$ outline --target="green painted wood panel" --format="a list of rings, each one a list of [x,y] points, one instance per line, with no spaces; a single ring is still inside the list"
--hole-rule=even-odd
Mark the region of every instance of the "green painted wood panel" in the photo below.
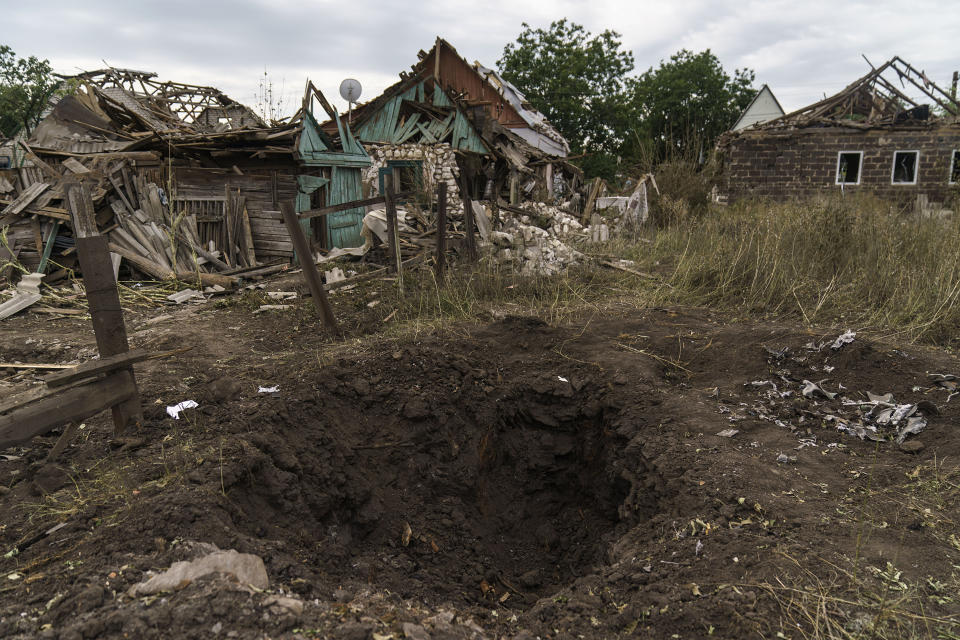
[[[370,166],[371,162],[369,156],[353,135],[348,126],[344,127],[337,118],[342,142],[344,149],[340,151],[331,150],[322,140],[322,134],[314,117],[308,112],[305,116],[298,149],[300,157],[304,164],[312,166],[331,166],[354,167],[360,168]]]
[[[330,246],[343,248],[360,246],[364,243],[361,233],[363,216],[366,210],[362,207],[327,215],[327,224]],[[362,192],[360,171],[354,168],[334,166],[331,170],[331,181],[329,190],[328,205],[332,205],[361,199]]]
[[[433,101],[433,105],[439,107],[452,107],[453,103],[439,85],[434,85]]]

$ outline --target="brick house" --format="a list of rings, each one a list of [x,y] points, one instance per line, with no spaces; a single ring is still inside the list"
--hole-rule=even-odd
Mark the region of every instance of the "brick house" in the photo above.
[[[717,157],[720,170],[720,191],[728,201],[753,197],[781,199],[805,197],[834,190],[873,193],[881,197],[905,203],[919,198],[932,202],[945,202],[960,186],[960,111],[955,100],[956,83],[951,94],[940,89],[920,71],[895,57],[829,98],[770,121],[724,134],[717,145]],[[932,108],[907,95],[883,74],[911,85],[937,106]]]

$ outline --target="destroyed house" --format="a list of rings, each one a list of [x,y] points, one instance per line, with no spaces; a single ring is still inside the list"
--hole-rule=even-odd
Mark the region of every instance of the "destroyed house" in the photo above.
[[[722,191],[730,201],[750,197],[785,198],[804,197],[829,191],[868,192],[901,203],[916,201],[945,202],[960,179],[960,110],[955,99],[956,73],[952,91],[947,93],[927,78],[926,74],[895,56],[831,97],[788,114],[722,135],[717,146]]]
[[[438,182],[447,182],[449,198],[457,200],[462,184],[467,184],[473,199],[490,199],[495,194],[514,204],[523,199],[547,199],[571,195],[582,183],[582,172],[566,161],[570,145],[512,84],[479,63],[470,64],[445,40],[438,38],[430,52],[419,52],[419,62],[377,98],[356,107],[350,116],[355,134],[369,152],[373,164],[364,172],[364,194],[382,193],[384,172],[392,170],[399,182],[397,191],[421,190],[429,193]],[[330,134],[338,125],[332,120],[321,127]]]
[[[0,265],[13,258],[27,269],[61,273],[76,266],[65,185],[82,179],[92,196],[100,234],[107,234],[112,250],[127,267],[157,279],[175,272],[222,272],[293,259],[293,246],[279,211],[281,201],[295,201],[299,210],[359,200],[361,193],[361,172],[371,161],[344,121],[331,134],[320,130],[317,121],[338,117],[323,95],[308,81],[301,109],[289,120],[268,123],[246,107],[213,88],[158,80],[153,73],[109,68],[63,79],[72,90],[53,104],[27,141],[14,141],[10,167],[0,170],[0,227],[7,241],[0,248]],[[316,246],[360,246],[361,208],[328,216],[321,222],[305,220]]]

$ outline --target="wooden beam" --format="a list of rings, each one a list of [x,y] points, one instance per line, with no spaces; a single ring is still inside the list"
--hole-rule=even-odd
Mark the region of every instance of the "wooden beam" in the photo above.
[[[159,353],[155,353],[142,350],[135,350],[74,366],[69,369],[46,376],[42,379],[50,388],[61,387],[75,381],[95,376],[129,366],[135,363],[153,359],[164,358],[187,350],[187,348]]]
[[[22,190],[16,199],[9,203],[9,206],[1,212],[5,215],[19,215],[36,199],[51,186],[47,183],[42,182],[38,182],[30,185]]]
[[[42,172],[52,179],[57,180],[61,178],[61,174],[37,156],[34,152],[31,147],[21,140],[17,140],[17,144],[19,144],[30,159],[36,165],[42,170]]]
[[[68,200],[73,218],[77,251],[99,353],[102,359],[129,351],[126,331],[107,237],[98,235],[93,212],[93,204],[85,184],[72,183],[67,186]],[[114,374],[134,391],[132,395],[113,408],[115,435],[122,433],[129,423],[142,421],[142,410],[139,399],[136,395],[136,383],[132,367]]]
[[[70,211],[74,232],[76,238],[97,236],[98,232],[92,200],[85,185],[77,182],[70,182],[65,186],[67,204]]]
[[[336,320],[311,252],[310,247],[296,214],[294,203],[290,201],[283,201],[281,205],[281,211],[286,226],[293,242],[296,254],[301,265],[303,276],[314,302],[320,313],[324,325],[334,332],[338,331]]]
[[[390,171],[384,175],[386,214],[391,271],[397,273],[400,278],[402,292],[402,269],[399,242],[398,220],[395,202],[395,198],[393,182],[394,174]]]
[[[60,229],[61,224],[61,220],[55,220],[52,224],[52,226],[48,236],[40,262],[37,268],[37,272],[44,273],[46,272],[47,265],[51,255],[56,238]]]
[[[21,444],[61,424],[84,420],[104,410],[134,398],[139,402],[136,386],[126,372],[120,371],[102,380],[71,388],[53,396],[17,409],[0,416],[0,450]]]
[[[385,204],[385,196],[381,195],[354,201],[331,205],[316,209],[312,209],[304,211],[299,214],[299,219],[306,219],[323,216],[348,210],[361,207],[378,204]],[[394,194],[397,200],[410,197],[415,194],[411,191]]]
[[[42,364],[20,363],[14,363],[0,362],[0,368],[9,369],[66,369],[71,368],[76,365],[64,364]]]
[[[466,170],[462,168],[461,172],[460,193],[464,208],[465,246],[468,259],[475,262],[478,258],[475,230],[475,221],[472,203],[470,196],[469,185],[471,181],[466,175]]]
[[[444,275],[446,244],[446,216],[447,194],[447,186],[446,182],[439,182],[437,197],[438,201],[437,218],[436,259],[435,269],[438,281],[442,281]]]
[[[600,177],[595,178],[584,207],[583,214],[581,218],[581,222],[585,227],[589,222],[595,206],[596,200],[599,194],[602,182]]]

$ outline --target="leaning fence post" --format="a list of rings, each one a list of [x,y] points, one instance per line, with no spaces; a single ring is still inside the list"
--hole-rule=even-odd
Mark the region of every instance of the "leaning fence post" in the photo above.
[[[472,261],[476,261],[478,256],[477,251],[475,231],[475,222],[472,204],[467,187],[468,183],[465,178],[461,183],[460,191],[464,209],[464,224],[466,236],[465,244],[466,252],[468,259]]]
[[[394,184],[393,183],[393,173],[390,172],[384,175],[385,199],[386,218],[388,230],[388,241],[390,249],[390,270],[397,274],[401,293],[403,289],[402,260],[399,243],[399,239],[398,218],[396,208]]]
[[[438,186],[437,192],[438,204],[437,214],[436,259],[436,275],[438,280],[442,280],[444,274],[445,262],[446,240],[446,215],[447,193],[447,183],[441,182]]]
[[[127,352],[129,348],[107,237],[100,235],[96,224],[92,200],[85,183],[72,182],[67,185],[67,201],[71,214],[77,251],[87,299],[100,357],[104,358]],[[112,407],[116,435],[121,434],[131,421],[142,421],[142,410],[132,367],[118,373],[119,378],[133,389],[133,394],[127,399]]]
[[[294,203],[285,200],[281,205],[281,211],[285,224],[293,242],[302,269],[303,275],[314,302],[321,316],[323,324],[334,332],[338,331],[336,320],[318,271],[308,242],[295,212]]]

